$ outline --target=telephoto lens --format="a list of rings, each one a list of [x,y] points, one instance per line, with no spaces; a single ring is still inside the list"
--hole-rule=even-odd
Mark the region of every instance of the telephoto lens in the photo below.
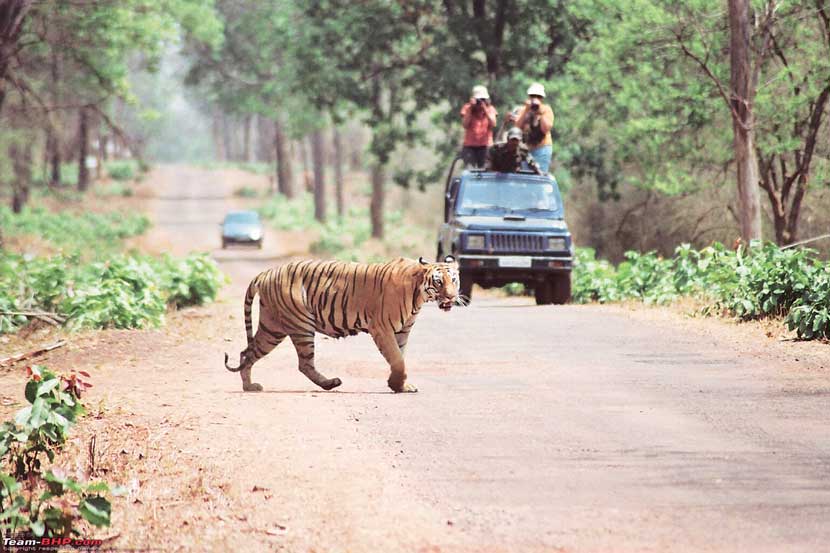
[[[534,104],[536,103],[532,104],[531,103],[530,109],[534,111],[538,111],[539,107],[539,104]]]

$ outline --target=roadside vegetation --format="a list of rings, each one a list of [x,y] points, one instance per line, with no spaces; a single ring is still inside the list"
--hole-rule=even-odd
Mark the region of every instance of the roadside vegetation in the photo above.
[[[830,263],[819,259],[815,251],[807,249],[781,249],[771,242],[749,248],[742,245],[733,250],[716,243],[699,251],[686,244],[679,246],[672,257],[664,258],[654,253],[627,252],[625,261],[616,266],[604,260],[596,259],[594,250],[587,248],[578,249],[573,278],[573,301],[580,303],[596,302],[607,303],[633,300],[651,304],[669,304],[684,297],[694,297],[700,303],[704,314],[721,314],[745,321],[770,317],[779,318],[802,339],[830,338]]]
[[[132,252],[123,254],[123,239],[142,234],[149,226],[149,220],[142,214],[120,212],[92,213],[52,212],[40,207],[24,208],[18,215],[0,206],[0,222],[6,239],[29,236],[43,240],[54,253],[47,255],[14,252],[0,247],[0,334],[13,332],[35,320],[63,324],[71,329],[88,328],[142,328],[162,325],[167,309],[204,303],[214,300],[225,278],[216,265],[206,254],[193,254],[180,260],[169,256],[155,257]]]
[[[104,481],[86,481],[78,475],[71,474],[52,464],[66,442],[73,425],[86,413],[80,400],[82,392],[90,386],[87,372],[56,374],[44,367],[34,366],[28,368],[24,396],[29,405],[18,411],[13,419],[0,424],[0,529],[4,535],[28,533],[36,537],[80,537],[83,523],[101,528],[110,525],[111,505],[109,497],[118,491]]]
[[[346,210],[342,217],[332,214],[322,223],[314,219],[314,200],[312,194],[303,194],[292,200],[280,195],[270,197],[259,211],[265,221],[278,230],[314,232],[316,236],[310,247],[311,253],[323,257],[330,257],[342,260],[368,262],[386,261],[391,257],[405,256],[415,258],[432,255],[435,228],[428,228],[407,222],[402,211],[387,211],[384,215],[388,231],[383,239],[373,238],[368,208],[354,206]],[[427,250],[423,244],[430,244]]]

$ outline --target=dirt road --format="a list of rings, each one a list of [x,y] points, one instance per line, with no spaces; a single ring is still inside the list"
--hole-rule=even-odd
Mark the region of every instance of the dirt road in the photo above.
[[[115,505],[116,546],[208,551],[706,551],[818,551],[830,549],[830,375],[823,356],[716,321],[687,320],[668,312],[593,306],[537,307],[525,299],[477,299],[470,307],[446,313],[426,308],[414,329],[407,352],[408,372],[421,393],[398,396],[387,391],[385,364],[368,337],[318,341],[317,365],[327,376],[343,378],[343,386],[332,393],[318,390],[299,373],[292,345],[284,344],[254,367],[254,378],[266,387],[261,394],[242,394],[239,377],[222,369],[222,352],[235,356],[244,344],[240,295],[249,278],[293,249],[269,234],[263,253],[245,249],[214,253],[233,280],[222,303],[176,315],[167,329],[157,332],[107,333],[49,361],[92,367],[99,384],[94,397],[104,405],[103,418],[84,424],[112,447],[99,462],[132,484],[130,496]],[[218,222],[229,204],[229,188],[216,173],[164,167],[155,173],[160,195],[153,205],[159,233],[174,251],[218,247]]]

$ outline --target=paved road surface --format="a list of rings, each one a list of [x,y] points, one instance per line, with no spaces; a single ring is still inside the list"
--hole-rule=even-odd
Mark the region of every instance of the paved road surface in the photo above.
[[[253,521],[266,525],[277,517],[290,530],[272,541],[231,543],[243,550],[276,549],[330,551],[825,551],[830,549],[830,380],[827,371],[800,371],[761,350],[750,356],[730,342],[670,317],[649,318],[617,308],[594,306],[535,307],[529,299],[477,298],[469,308],[443,313],[433,307],[425,309],[414,329],[407,354],[410,378],[421,390],[419,394],[393,395],[385,387],[387,369],[368,337],[318,341],[318,367],[326,376],[343,378],[344,385],[332,394],[319,391],[297,371],[294,349],[286,342],[254,368],[254,379],[266,387],[262,394],[241,394],[238,376],[221,370],[222,350],[234,357],[242,346],[241,291],[254,274],[279,260],[290,247],[270,235],[264,251],[236,250],[214,253],[233,280],[227,321],[218,321],[216,332],[230,339],[189,355],[186,380],[139,395],[149,408],[174,400],[183,413],[198,404],[211,424],[209,437],[181,433],[181,447],[235,480],[229,494],[248,509]],[[176,251],[218,247],[218,222],[229,207],[228,189],[212,172],[165,167],[156,174],[167,184],[153,207],[160,228]],[[266,506],[245,495],[256,485],[276,494]],[[144,367],[145,379],[163,374]],[[179,364],[174,351],[161,360]]]

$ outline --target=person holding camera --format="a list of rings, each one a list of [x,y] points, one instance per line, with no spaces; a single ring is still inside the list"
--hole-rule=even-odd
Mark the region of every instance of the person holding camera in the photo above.
[[[462,157],[467,165],[480,168],[485,165],[488,147],[492,144],[492,134],[496,124],[497,110],[491,105],[489,95],[486,87],[481,85],[473,86],[472,97],[461,109],[462,124],[465,130],[462,152]]]
[[[487,156],[487,169],[491,171],[509,173],[529,168],[532,171],[540,175],[544,174],[535,161],[530,155],[527,147],[522,142],[523,132],[517,127],[513,127],[506,133],[506,141],[495,144],[489,148]]]
[[[552,155],[552,144],[551,131],[554,121],[554,114],[552,108],[544,103],[545,93],[543,85],[539,83],[534,83],[527,89],[528,98],[515,122],[516,126],[522,129],[525,135],[525,140],[532,156],[536,161],[543,173],[548,173]]]

